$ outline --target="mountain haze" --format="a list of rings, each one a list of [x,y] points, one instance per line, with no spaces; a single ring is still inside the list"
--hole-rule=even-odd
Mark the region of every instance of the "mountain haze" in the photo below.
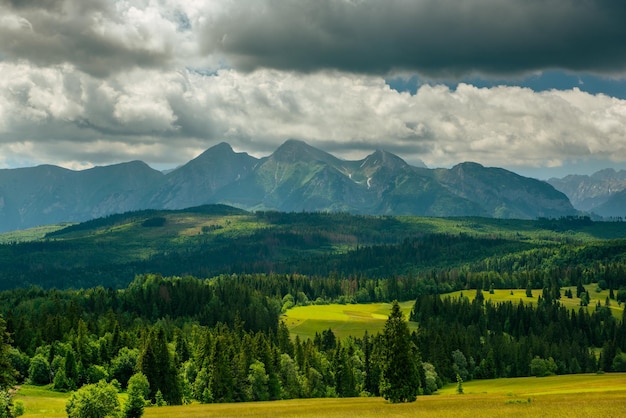
[[[298,140],[288,140],[267,157],[257,158],[242,152],[235,152],[226,142],[215,145],[188,163],[166,174],[157,171],[138,161],[77,171],[51,166],[44,166],[0,171],[0,232],[52,223],[82,221],[115,213],[145,209],[178,209],[212,203],[222,203],[248,210],[309,211],[341,211],[359,214],[445,216],[476,216],[530,219],[540,217],[559,217],[577,214],[567,197],[547,183],[524,177],[500,168],[487,168],[475,163],[462,163],[450,169],[433,169],[411,166],[399,157],[383,150],[378,150],[359,161],[345,161]]]
[[[608,168],[597,172],[591,175],[571,175],[561,178],[551,178],[548,181],[552,186],[566,194],[575,208],[582,211],[593,213],[603,217],[625,217],[626,215],[626,176],[626,170],[614,171],[616,170]]]

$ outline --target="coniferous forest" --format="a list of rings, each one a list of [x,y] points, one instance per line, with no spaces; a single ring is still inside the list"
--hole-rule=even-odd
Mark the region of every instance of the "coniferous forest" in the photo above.
[[[574,373],[626,371],[626,320],[613,315],[609,306],[626,303],[626,240],[617,238],[623,225],[594,223],[586,219],[507,221],[471,219],[436,220],[320,214],[236,213],[205,213],[175,230],[177,213],[131,213],[69,227],[27,242],[14,241],[1,246],[3,290],[0,294],[1,331],[0,386],[5,389],[21,382],[49,386],[54,390],[70,392],[102,381],[132,393],[139,373],[147,378],[147,398],[156,404],[234,402],[317,397],[382,396],[392,401],[408,401],[437,391],[443,384],[476,379]],[[388,302],[415,300],[409,319],[419,324],[418,330],[411,333],[394,303],[383,333],[338,339],[332,329],[319,330],[313,339],[292,338],[280,315],[292,306],[310,304]],[[571,310],[560,301],[573,295],[563,287],[575,287],[582,302],[589,284],[611,292],[605,301]],[[485,301],[484,293],[493,289],[520,289],[541,294],[537,303]],[[124,234],[121,252],[115,252],[115,234]],[[155,245],[165,235],[168,246]],[[460,290],[461,297],[445,295]]]

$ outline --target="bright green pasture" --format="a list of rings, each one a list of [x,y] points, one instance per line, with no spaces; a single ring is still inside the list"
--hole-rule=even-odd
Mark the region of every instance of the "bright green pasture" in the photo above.
[[[19,401],[23,402],[25,410],[23,417],[32,418],[63,417],[67,416],[65,409],[66,403],[70,396],[70,393],[63,393],[50,390],[51,385],[45,386],[24,385],[19,387],[14,397],[14,401]],[[127,395],[121,392],[118,396],[121,406],[127,401]]]
[[[25,408],[25,417],[49,417],[66,416],[65,405],[70,394],[51,391],[47,386],[39,386],[23,385],[17,392],[14,397],[14,401],[22,401]]]
[[[465,395],[456,394],[456,384],[445,387],[436,395],[418,397],[416,402],[405,404],[390,404],[381,398],[312,399],[230,404],[192,405],[169,407],[151,407],[145,409],[144,417],[183,418],[210,417],[351,417],[361,418],[387,416],[400,417],[506,417],[513,416],[517,418],[534,417],[623,417],[626,410],[626,374],[621,373],[598,375],[593,374],[487,380],[467,382],[463,384]],[[68,395],[56,393],[30,386],[23,386],[15,397],[23,401],[26,409],[25,418],[44,417],[65,417],[64,406]]]
[[[338,338],[344,338],[348,336],[362,337],[366,330],[371,335],[382,331],[391,309],[391,303],[373,303],[371,304],[336,304],[300,306],[288,310],[282,317],[290,331],[292,337],[299,336],[301,340],[313,339],[316,332],[320,333],[330,328]],[[400,306],[407,320],[415,301],[400,302]],[[410,330],[417,329],[417,323],[409,323]]]

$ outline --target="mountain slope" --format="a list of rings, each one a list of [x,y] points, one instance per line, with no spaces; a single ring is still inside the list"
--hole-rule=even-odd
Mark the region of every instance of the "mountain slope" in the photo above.
[[[394,154],[379,150],[358,161],[345,161],[300,141],[288,140],[268,157],[258,159],[245,153],[237,153],[226,143],[217,144],[189,162],[165,175],[140,162],[134,162],[80,171],[73,171],[51,166],[0,171],[0,232],[49,223],[82,221],[125,211],[148,209],[179,209],[213,203],[222,203],[248,210],[273,210],[289,212],[326,211],[381,215],[470,216],[530,219],[540,217],[558,217],[577,214],[567,198],[547,183],[523,177],[502,169],[485,167],[474,163],[462,163],[450,169],[430,169],[411,166]]]
[[[603,203],[593,208],[593,212],[603,217],[616,218],[622,218],[626,217],[626,188],[613,194]]]
[[[193,160],[169,173],[164,177],[163,181],[152,193],[146,207],[173,209],[179,209],[201,205],[212,201],[213,195],[223,187],[248,176],[259,160],[245,153],[235,153],[229,144],[221,143],[210,148]]]
[[[487,216],[501,218],[513,218],[530,219],[540,217],[555,217],[575,215],[576,212],[567,198],[563,193],[559,192],[547,183],[534,179],[524,177],[500,168],[488,168],[476,163],[461,163],[448,170],[436,170],[436,177],[455,194],[482,206],[487,212]]]
[[[163,178],[163,174],[138,161],[102,167],[96,167],[82,171],[74,171],[54,166],[44,165],[36,167],[10,170],[0,170],[0,215],[2,219],[0,231],[23,228],[51,223],[80,221],[135,209],[142,204],[146,192],[157,182]]]
[[[602,216],[626,216],[626,206],[622,206],[621,211],[618,204],[608,203],[616,193],[626,189],[626,170],[616,171],[612,169],[605,169],[595,173],[590,176],[584,175],[571,175],[561,178],[551,178],[548,181],[552,186],[566,194],[576,209],[588,212],[593,212]],[[615,200],[619,201],[620,197],[616,195]],[[615,209],[610,209],[613,205]]]

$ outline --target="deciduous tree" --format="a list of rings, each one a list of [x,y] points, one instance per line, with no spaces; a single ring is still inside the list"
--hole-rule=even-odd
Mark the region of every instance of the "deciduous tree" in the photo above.
[[[117,390],[113,385],[109,384],[104,381],[101,381],[95,384],[88,384],[72,394],[66,404],[66,411],[69,418],[101,418],[119,413],[120,406],[117,394]]]

